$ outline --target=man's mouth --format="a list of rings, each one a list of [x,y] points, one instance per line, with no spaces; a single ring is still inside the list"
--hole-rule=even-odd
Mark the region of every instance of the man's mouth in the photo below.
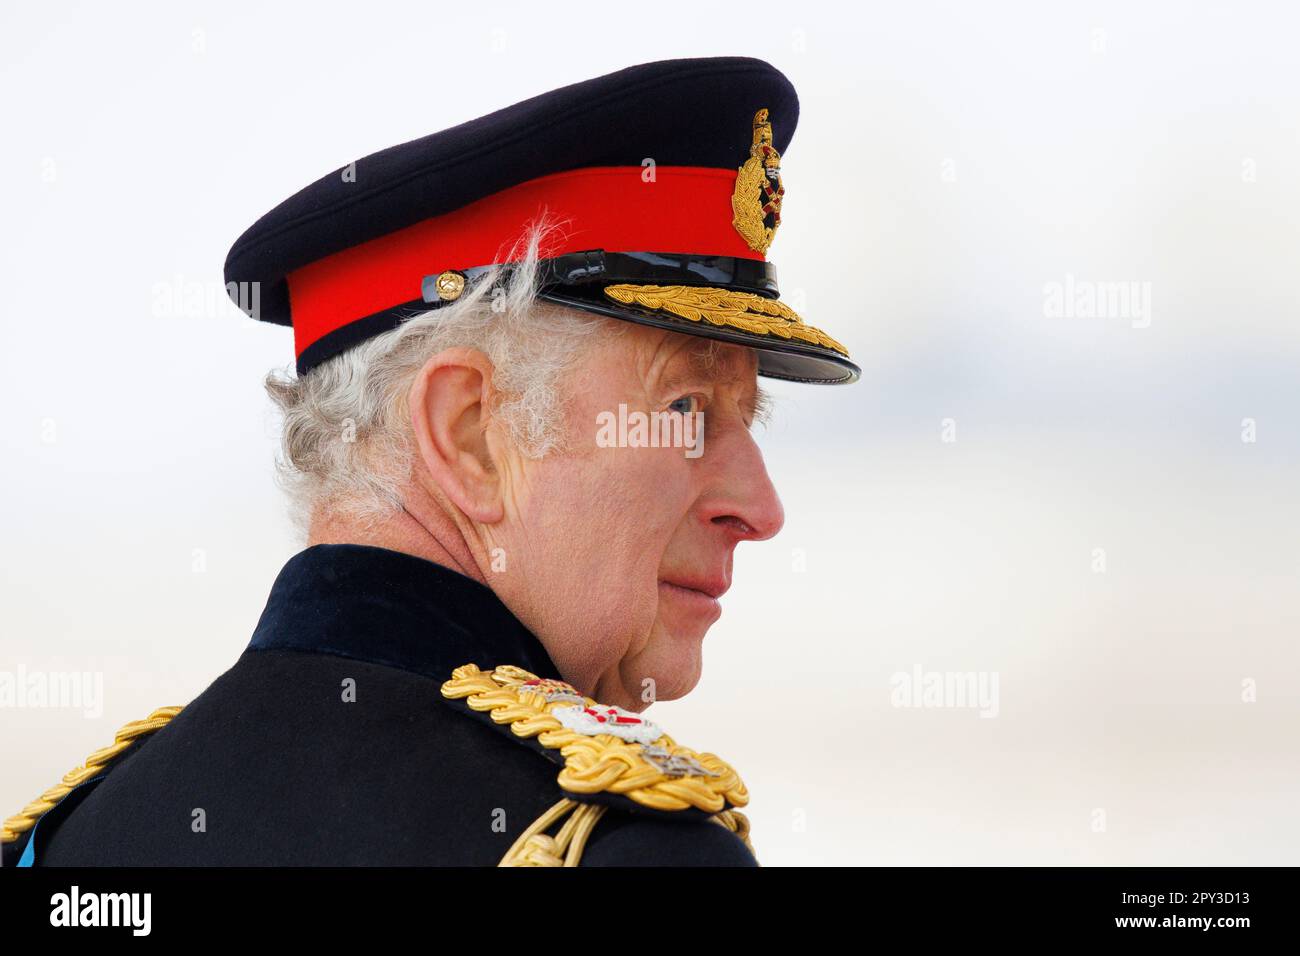
[[[722,611],[719,599],[728,589],[730,584],[725,569],[716,574],[694,574],[686,572],[671,572],[659,580],[659,592],[662,600],[668,601],[669,605],[687,613],[693,618],[699,618],[701,622],[711,624],[721,616]]]
[[[694,578],[676,577],[661,579],[660,584],[680,590],[694,592],[714,600],[718,599],[729,589],[729,582],[722,577],[712,578]]]
[[[693,617],[697,616],[708,620],[710,624],[722,615],[721,606],[717,598],[702,590],[667,581],[659,581],[659,591],[661,599],[669,601],[670,605],[684,611]]]

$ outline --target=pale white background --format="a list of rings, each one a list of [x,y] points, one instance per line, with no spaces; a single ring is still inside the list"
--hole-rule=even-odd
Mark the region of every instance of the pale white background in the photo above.
[[[289,331],[246,321],[218,296],[227,247],[256,216],[313,179],[361,155],[474,117],[547,89],[655,58],[729,54],[762,56],[791,76],[803,101],[799,131],[785,157],[786,219],[770,255],[805,316],[847,343],[866,375],[848,389],[778,384],[778,420],[760,439],[787,510],[787,529],[773,542],[741,547],[724,616],[706,642],[706,676],[692,696],[651,710],[682,741],[728,757],[750,785],[755,841],[764,864],[1295,864],[1300,857],[1299,430],[1300,94],[1295,15],[1282,4],[1030,4],[605,4],[558,15],[556,5],[165,3],[6,5],[1,16],[0,284],[3,288],[0,669],[100,670],[106,685],[102,719],[67,710],[1,709],[0,814],[13,813],[131,719],[194,697],[243,650],[280,564],[299,548],[271,474],[276,429],[259,380],[292,357]],[[892,707],[889,675],[914,668],[999,673],[1001,713]],[[1151,283],[1152,323],[1045,316],[1044,285],[1076,279]],[[209,298],[167,315],[158,289],[192,284]],[[955,419],[957,442],[940,441],[942,419]],[[1244,679],[1257,681],[1258,701],[1242,702]],[[1256,420],[1257,442],[1242,442],[1244,418]],[[1106,574],[1093,573],[1095,548],[1106,549]]]

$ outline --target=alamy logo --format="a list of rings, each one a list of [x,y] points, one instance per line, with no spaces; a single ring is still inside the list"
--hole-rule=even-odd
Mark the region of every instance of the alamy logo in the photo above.
[[[151,893],[88,893],[83,895],[77,885],[73,885],[68,893],[56,893],[51,898],[50,925],[56,927],[131,927],[135,936],[148,936],[151,929]]]
[[[16,672],[0,671],[0,708],[81,708],[85,717],[97,720],[103,714],[103,672],[51,672],[38,670],[30,671],[20,663]]]
[[[629,411],[626,403],[620,403],[617,413],[605,410],[596,415],[597,432],[596,439],[597,447],[680,447],[686,449],[685,454],[688,459],[702,456],[704,442],[703,411],[687,413]]]
[[[159,318],[212,318],[225,316],[231,302],[253,319],[260,319],[260,282],[231,282],[223,284],[203,280],[191,280],[180,274],[175,274],[170,282],[160,281],[152,286],[152,314]]]
[[[1152,316],[1152,283],[1136,281],[1096,281],[1078,280],[1071,274],[1067,274],[1064,283],[1053,281],[1044,285],[1044,316],[1048,318],[1079,318],[1128,319],[1134,329],[1150,327]]]
[[[898,671],[891,676],[891,705],[900,708],[979,708],[980,718],[996,718],[999,712],[999,672],[924,671],[918,663],[910,672]]]

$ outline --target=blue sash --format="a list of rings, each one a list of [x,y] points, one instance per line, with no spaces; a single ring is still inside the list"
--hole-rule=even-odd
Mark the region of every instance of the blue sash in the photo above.
[[[57,825],[58,819],[64,814],[58,812],[65,802],[74,794],[103,780],[107,773],[102,773],[79,784],[62,797],[57,804],[39,818],[34,825],[30,834],[26,845],[16,867],[33,867],[35,863],[35,847],[37,830],[47,819],[51,819],[51,825]]]

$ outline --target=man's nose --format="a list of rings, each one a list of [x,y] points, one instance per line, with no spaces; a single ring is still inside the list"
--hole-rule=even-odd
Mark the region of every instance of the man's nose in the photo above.
[[[737,431],[724,442],[716,442],[713,451],[716,459],[707,463],[711,484],[706,495],[706,516],[713,524],[725,526],[735,534],[737,540],[764,540],[774,537],[784,525],[784,510],[776,490],[766,470],[761,451],[748,430]]]

